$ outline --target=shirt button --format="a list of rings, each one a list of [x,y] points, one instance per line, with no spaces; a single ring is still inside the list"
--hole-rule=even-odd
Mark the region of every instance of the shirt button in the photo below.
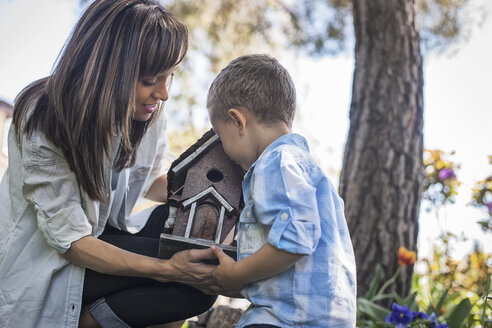
[[[246,215],[248,218],[251,217],[251,212],[248,210],[246,214]]]
[[[281,216],[281,220],[285,221],[288,217],[288,214],[286,213],[282,213]]]

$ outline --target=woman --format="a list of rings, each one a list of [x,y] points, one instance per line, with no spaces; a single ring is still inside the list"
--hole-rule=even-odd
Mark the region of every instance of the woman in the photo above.
[[[16,99],[13,122],[9,137],[9,166],[0,186],[0,327],[75,327],[79,326],[138,327],[176,321],[201,313],[212,305],[214,298],[190,286],[195,286],[206,291],[212,287],[212,266],[203,264],[201,260],[215,258],[209,249],[179,252],[169,260],[157,259],[158,239],[167,210],[161,205],[149,218],[140,216],[137,221],[129,215],[140,194],[156,201],[166,201],[166,177],[162,163],[167,149],[163,109],[174,72],[187,50],[187,30],[172,14],[153,0],[97,0],[89,6],[77,24],[52,74],[28,86]]]

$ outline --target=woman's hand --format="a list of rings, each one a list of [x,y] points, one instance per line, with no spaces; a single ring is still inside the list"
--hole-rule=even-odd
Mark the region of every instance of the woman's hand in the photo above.
[[[141,255],[126,251],[89,235],[77,241],[73,242],[70,249],[62,256],[69,261],[77,265],[88,268],[101,273],[116,275],[142,277],[151,278],[163,282],[177,282],[194,286],[210,294],[214,294],[213,290],[208,287],[215,288],[213,272],[217,266],[202,263],[202,260],[216,259],[213,249],[196,250],[196,249],[183,251],[175,254],[168,260],[155,258]]]
[[[216,267],[215,265],[205,264],[203,260],[215,259],[216,257],[212,249],[190,249],[192,250],[187,250],[176,253],[168,260],[162,260],[166,262],[166,266],[169,266],[172,277],[170,277],[169,270],[163,271],[163,275],[160,277],[156,277],[156,280],[165,281],[173,281],[195,286],[206,286],[214,284],[213,273]]]

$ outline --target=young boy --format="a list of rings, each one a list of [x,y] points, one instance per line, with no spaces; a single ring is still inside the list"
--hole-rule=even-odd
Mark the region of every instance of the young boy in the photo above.
[[[273,58],[266,55],[248,55],[237,58],[221,71],[210,87],[207,100],[207,107],[213,128],[221,139],[225,151],[229,157],[247,171],[242,184],[245,206],[240,217],[238,229],[238,262],[233,261],[218,248],[214,250],[220,262],[214,274],[218,283],[228,295],[239,292],[252,303],[236,327],[355,327],[356,299],[356,283],[354,254],[344,215],[343,202],[325,175],[310,155],[306,140],[302,136],[290,133],[296,105],[296,94],[293,82],[287,71]]]

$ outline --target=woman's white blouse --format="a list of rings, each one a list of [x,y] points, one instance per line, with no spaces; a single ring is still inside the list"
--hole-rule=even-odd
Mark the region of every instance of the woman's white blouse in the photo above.
[[[108,220],[114,197],[126,189],[125,204],[125,211],[130,212],[138,198],[148,190],[156,178],[166,172],[164,161],[168,148],[168,140],[165,131],[165,115],[163,115],[149,128],[140,145],[135,166],[120,172],[125,174],[125,185],[118,183],[117,189],[111,192],[111,167],[108,163],[105,169],[108,203],[101,203],[91,200],[78,184],[60,149],[53,145],[40,133],[34,132],[30,138],[23,137],[19,144],[16,138],[13,123],[11,126],[8,139],[9,165],[0,184],[0,327],[77,327],[81,304],[84,274],[84,269],[70,263],[60,255],[67,251],[73,242],[85,236],[99,236],[104,228]],[[129,224],[125,223],[125,229],[135,232]]]

